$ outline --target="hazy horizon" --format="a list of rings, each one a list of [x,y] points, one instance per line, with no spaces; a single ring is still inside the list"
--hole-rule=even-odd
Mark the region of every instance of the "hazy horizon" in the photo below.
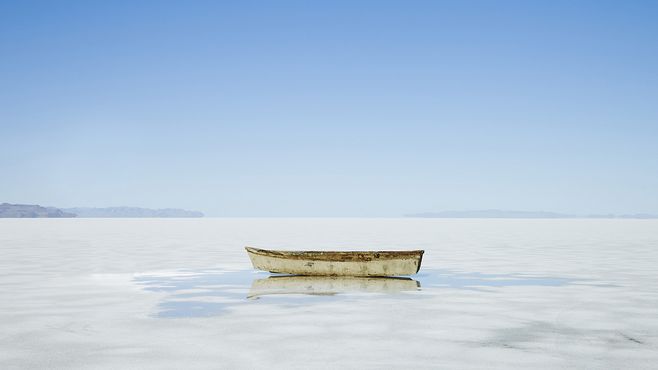
[[[149,208],[178,208],[202,211],[209,217],[246,216],[388,217],[445,210],[494,209],[537,210],[573,214],[603,214],[658,213],[658,25],[658,2],[472,2],[398,3],[393,2],[271,3],[125,3],[72,2],[5,2],[0,5],[0,132],[0,202],[46,205],[65,208],[122,205]]]
[[[31,206],[55,208],[65,212],[73,213],[82,218],[97,217],[180,217],[171,214],[155,215],[152,211],[180,211],[189,213],[185,217],[190,217],[190,213],[200,213],[192,217],[221,218],[301,218],[307,217],[314,218],[497,218],[501,219],[510,218],[522,218],[535,219],[544,218],[548,219],[579,218],[616,218],[625,219],[629,218],[642,219],[653,219],[658,218],[658,214],[636,212],[632,213],[616,214],[612,212],[592,214],[575,214],[563,213],[541,210],[480,209],[456,210],[439,210],[418,212],[400,215],[360,216],[339,215],[335,216],[328,216],[318,215],[312,216],[304,215],[272,216],[244,215],[240,216],[226,215],[221,216],[209,215],[202,211],[193,209],[186,209],[167,207],[149,208],[130,206],[82,207],[59,207],[48,205],[16,204],[0,202],[0,206],[7,204],[17,206]],[[130,213],[134,211],[151,211],[151,213],[141,214]],[[0,209],[0,218],[4,216]]]
[[[658,23],[658,1],[456,1],[344,0],[326,1],[10,1],[0,3],[0,369],[429,369],[655,369],[658,362]]]

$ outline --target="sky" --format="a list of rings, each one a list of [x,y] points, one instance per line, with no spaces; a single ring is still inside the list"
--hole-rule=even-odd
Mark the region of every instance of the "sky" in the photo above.
[[[12,1],[0,0],[0,202],[66,206],[131,206],[201,210],[209,216],[267,216],[392,217],[419,212],[484,209],[538,210],[580,214],[658,212],[658,2],[654,1]]]

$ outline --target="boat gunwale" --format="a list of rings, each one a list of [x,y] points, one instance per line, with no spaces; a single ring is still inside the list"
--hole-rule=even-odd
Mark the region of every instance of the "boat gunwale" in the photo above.
[[[248,253],[268,257],[275,258],[301,260],[341,262],[352,262],[357,261],[366,262],[374,260],[394,260],[414,258],[419,259],[418,268],[419,270],[424,250],[385,251],[291,251],[271,250],[249,247],[245,247]]]

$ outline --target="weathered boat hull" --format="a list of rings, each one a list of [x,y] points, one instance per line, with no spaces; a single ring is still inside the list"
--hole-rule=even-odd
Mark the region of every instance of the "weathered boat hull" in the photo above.
[[[310,276],[285,275],[281,276],[271,276],[267,278],[255,280],[252,284],[248,298],[254,298],[265,295],[295,294],[316,295],[332,295],[344,293],[380,293],[389,294],[398,293],[406,291],[415,291],[421,288],[419,282],[410,278],[396,277],[364,277],[342,276]]]
[[[411,275],[417,273],[420,268],[424,251],[420,250],[414,251],[360,251],[338,252],[304,251],[276,251],[245,247],[254,268],[275,273],[281,273],[299,275],[344,276],[390,276]]]

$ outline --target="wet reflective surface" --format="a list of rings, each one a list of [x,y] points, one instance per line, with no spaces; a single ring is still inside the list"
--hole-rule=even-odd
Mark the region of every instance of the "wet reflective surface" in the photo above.
[[[374,293],[391,294],[419,290],[420,286],[419,282],[410,278],[398,277],[334,277],[312,276],[273,276],[253,281],[247,298],[258,298],[268,295],[282,295],[280,294],[295,295],[299,294],[308,295],[334,295],[353,292],[358,293]]]
[[[457,273],[446,270],[424,269],[418,274],[411,277],[336,277],[279,275],[251,270],[224,270],[216,269],[183,270],[146,274],[139,274],[133,279],[134,283],[147,291],[165,293],[153,316],[164,318],[213,316],[225,313],[227,307],[252,304],[249,300],[259,299],[268,296],[269,299],[261,300],[258,304],[318,304],[332,299],[375,300],[382,295],[400,294],[414,292],[418,293],[404,297],[420,299],[438,289],[454,289],[485,290],[490,287],[532,286],[536,287],[549,286],[560,286],[576,283],[586,283],[577,279],[507,274]]]

